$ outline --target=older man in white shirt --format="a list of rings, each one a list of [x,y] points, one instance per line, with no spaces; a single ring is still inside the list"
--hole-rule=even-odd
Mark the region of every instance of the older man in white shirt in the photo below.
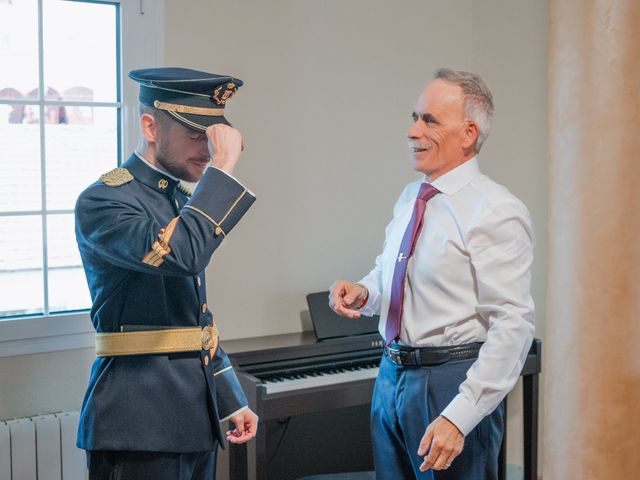
[[[339,279],[331,286],[330,303],[335,312],[350,318],[380,313],[380,331],[386,343],[372,402],[371,425],[377,479],[497,480],[498,458],[504,425],[501,401],[515,385],[533,338],[534,305],[529,291],[534,238],[531,219],[526,207],[506,189],[480,172],[476,156],[489,132],[493,113],[493,97],[479,75],[439,68],[418,99],[408,135],[416,169],[425,175],[424,179],[408,184],[395,205],[392,220],[387,227],[384,247],[372,271],[357,283]]]

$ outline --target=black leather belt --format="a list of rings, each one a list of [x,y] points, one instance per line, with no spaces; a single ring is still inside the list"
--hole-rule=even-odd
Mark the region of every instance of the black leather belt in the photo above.
[[[442,364],[452,360],[459,360],[476,358],[483,343],[479,342],[464,345],[445,347],[424,347],[420,348],[398,345],[394,343],[388,346],[384,346],[384,353],[391,361],[397,365],[406,366],[433,366]]]

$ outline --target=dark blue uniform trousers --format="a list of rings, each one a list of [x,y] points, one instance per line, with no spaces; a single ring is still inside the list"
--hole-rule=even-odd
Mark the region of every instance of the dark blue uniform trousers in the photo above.
[[[122,451],[86,451],[90,480],[215,480],[215,475],[217,451],[188,453],[150,452]]]
[[[422,472],[418,469],[424,459],[417,454],[419,444],[427,427],[444,409],[457,394],[459,385],[466,379],[466,374],[474,359],[452,361],[436,366],[420,367],[398,366],[383,354],[374,390],[371,414],[371,429],[376,478],[380,480],[496,480],[498,476],[498,458],[504,429],[502,404],[491,414],[484,418],[476,428],[466,436],[463,450],[447,470]]]

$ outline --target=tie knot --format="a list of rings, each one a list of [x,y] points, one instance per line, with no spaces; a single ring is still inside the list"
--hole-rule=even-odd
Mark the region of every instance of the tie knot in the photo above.
[[[418,198],[426,202],[430,200],[433,196],[440,192],[439,190],[428,183],[425,182],[421,184],[417,197]]]

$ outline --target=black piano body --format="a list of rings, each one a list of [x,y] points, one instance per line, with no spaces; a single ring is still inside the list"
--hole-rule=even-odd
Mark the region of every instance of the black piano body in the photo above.
[[[381,354],[382,340],[377,333],[317,341],[313,331],[227,341],[223,345],[233,363],[253,411],[261,418],[256,441],[240,446],[230,445],[229,468],[230,478],[236,480],[289,480],[305,475],[346,471],[373,470],[368,423],[368,411]],[[541,369],[541,341],[535,338],[522,371],[523,383],[524,459],[525,480],[537,480],[538,378]],[[506,441],[505,437],[500,460],[501,479],[506,478]],[[302,443],[313,441],[321,442],[310,449],[314,456],[307,455]],[[288,449],[289,455],[283,457],[283,449]]]

